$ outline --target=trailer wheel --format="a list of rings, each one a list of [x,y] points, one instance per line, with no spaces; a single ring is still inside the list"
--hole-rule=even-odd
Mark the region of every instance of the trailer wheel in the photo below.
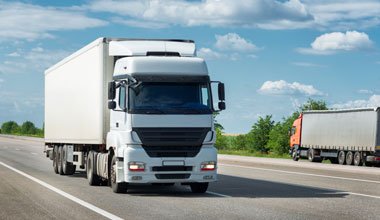
[[[297,150],[293,148],[292,153],[292,157],[293,161],[298,161],[299,159],[299,157],[297,155]]]
[[[339,151],[338,156],[338,160],[339,164],[344,165],[346,161],[345,162],[346,158],[346,155],[344,151]]]
[[[58,148],[57,161],[58,173],[61,175],[65,174],[63,173],[62,158],[63,160],[62,155],[62,146],[60,146]]]
[[[53,168],[55,173],[57,174],[59,173],[58,170],[58,164],[57,160],[58,156],[58,147],[56,146],[54,146],[53,151]]]
[[[94,166],[94,156],[93,151],[90,151],[87,156],[86,170],[88,182],[89,182],[89,185],[95,186],[100,184],[100,180],[99,176],[95,174],[93,170]]]
[[[111,176],[111,185],[113,192],[118,193],[125,193],[127,190],[128,186],[126,182],[117,183],[116,180],[116,168],[116,157],[114,154],[111,162],[111,166],[110,169],[111,173],[110,178]]]
[[[67,162],[67,145],[64,145],[62,148],[62,165],[63,173],[66,175],[71,175],[75,173],[75,164],[74,166],[71,162]]]
[[[208,182],[204,183],[192,183],[190,184],[191,190],[194,193],[205,193],[207,190],[208,186]]]
[[[354,165],[357,166],[362,166],[363,164],[363,160],[361,158],[361,153],[359,152],[355,152],[354,157]]]
[[[352,165],[353,163],[353,159],[354,157],[352,151],[348,151],[346,155],[346,165]]]

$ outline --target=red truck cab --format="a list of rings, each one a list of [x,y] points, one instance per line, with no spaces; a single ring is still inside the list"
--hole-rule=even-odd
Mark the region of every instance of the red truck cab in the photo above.
[[[293,160],[298,160],[299,156],[298,154],[297,156],[297,150],[299,147],[301,143],[301,134],[302,116],[302,112],[298,119],[296,119],[293,123],[291,130],[289,131],[290,139],[290,148],[289,153],[291,157],[292,155]]]

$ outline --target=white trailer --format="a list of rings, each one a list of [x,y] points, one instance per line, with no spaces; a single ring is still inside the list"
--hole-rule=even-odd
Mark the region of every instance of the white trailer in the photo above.
[[[357,109],[329,110],[324,110],[306,111],[301,114],[300,118],[293,123],[293,132],[291,138],[291,148],[290,152],[294,159],[297,160],[297,156],[307,158],[313,162],[320,162],[324,159],[330,159],[332,163],[337,163],[351,165],[362,165],[364,161],[368,165],[372,165],[380,163],[380,108],[359,108]]]
[[[77,167],[86,168],[89,185],[96,185],[102,182],[111,185],[114,192],[126,192],[129,183],[158,183],[190,185],[193,192],[206,192],[209,182],[216,181],[217,151],[213,145],[216,141],[213,120],[213,112],[225,109],[224,83],[210,81],[206,64],[203,59],[196,57],[195,43],[190,40],[162,40],[99,38],[45,71],[45,152],[53,161],[54,172],[71,176]],[[210,83],[218,83],[219,110],[214,110]]]

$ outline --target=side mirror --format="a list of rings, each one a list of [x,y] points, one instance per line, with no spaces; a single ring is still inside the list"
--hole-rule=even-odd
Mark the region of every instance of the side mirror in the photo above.
[[[116,95],[116,83],[114,82],[109,82],[108,85],[108,99],[111,100],[115,99]]]
[[[224,83],[221,83],[221,81],[218,85],[218,94],[219,100],[224,101],[225,99],[225,92]],[[221,109],[220,107],[219,109]]]
[[[225,102],[219,102],[218,105],[219,110],[225,110],[226,108]]]
[[[116,102],[114,101],[109,101],[108,104],[108,109],[112,110],[116,108]]]
[[[291,129],[288,130],[288,135],[291,136]]]

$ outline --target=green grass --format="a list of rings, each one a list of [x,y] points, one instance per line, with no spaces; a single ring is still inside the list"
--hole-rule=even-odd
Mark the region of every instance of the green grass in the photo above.
[[[282,154],[282,155],[272,153],[266,154],[254,152],[243,151],[231,150],[218,150],[218,153],[221,154],[234,155],[245,156],[258,157],[273,158],[290,159],[292,158],[290,156],[286,154]]]
[[[26,134],[16,133],[6,134],[2,133],[0,134],[8,135],[23,136],[29,137],[33,137],[44,138],[44,135],[42,134]]]

